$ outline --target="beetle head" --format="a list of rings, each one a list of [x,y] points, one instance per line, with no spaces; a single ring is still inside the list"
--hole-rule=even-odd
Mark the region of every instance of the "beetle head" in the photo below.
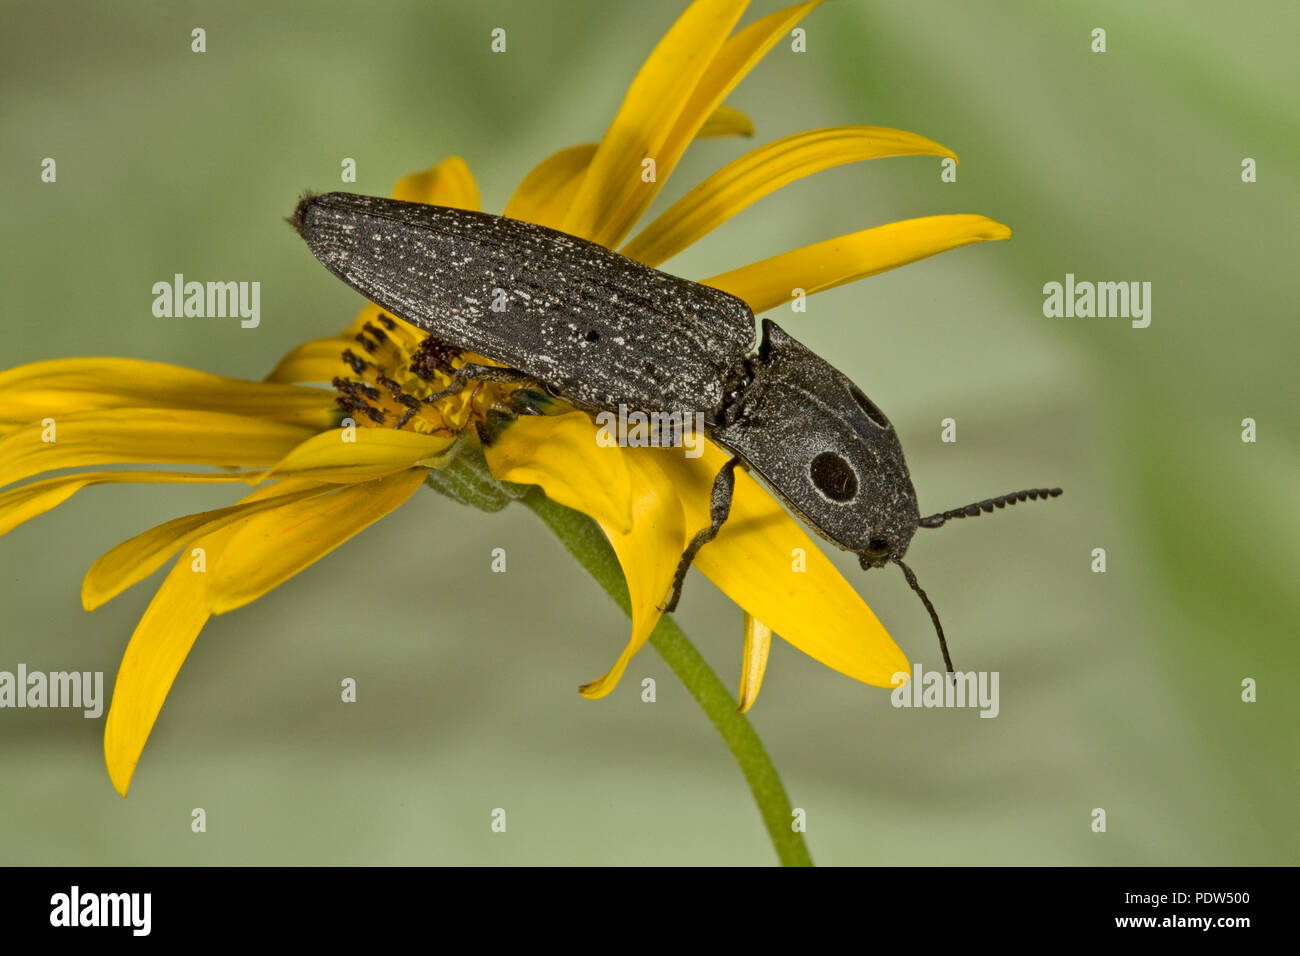
[[[864,570],[896,563],[932,618],[948,672],[954,671],[939,616],[911,569],[902,560],[918,527],[939,528],[952,519],[977,516],[1024,500],[1058,496],[1061,488],[1024,490],[922,518],[898,436],[883,412],[845,376],[769,320],[764,320],[762,346],[751,363],[753,377],[715,437],[738,453],[797,512],[831,542],[856,554]]]

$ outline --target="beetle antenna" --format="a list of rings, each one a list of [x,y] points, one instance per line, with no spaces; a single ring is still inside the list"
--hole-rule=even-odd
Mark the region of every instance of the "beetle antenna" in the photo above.
[[[927,610],[936,630],[947,671],[950,675],[955,673],[940,620],[934,607],[925,591],[921,588],[913,571],[899,558],[895,557],[891,559],[901,568],[911,589],[916,592]]]
[[[1003,508],[1007,505],[1032,499],[1057,497],[1064,492],[1060,487],[1050,489],[1029,489],[1011,493],[988,499],[959,508],[928,516],[920,519],[919,526],[929,528],[939,528],[951,519],[977,516],[982,513],[990,513],[996,508]]]

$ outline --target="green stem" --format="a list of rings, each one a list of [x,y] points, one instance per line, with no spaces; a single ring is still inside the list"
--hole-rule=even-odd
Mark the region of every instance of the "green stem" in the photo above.
[[[801,833],[792,830],[792,807],[777,772],[755,730],[744,715],[737,713],[737,702],[673,619],[662,615],[649,640],[706,713],[741,766],[781,863],[787,866],[812,866],[812,861]],[[630,600],[621,565],[604,535],[591,519],[546,497],[540,489],[534,488],[521,500],[541,518],[598,583],[626,613],[630,613]]]

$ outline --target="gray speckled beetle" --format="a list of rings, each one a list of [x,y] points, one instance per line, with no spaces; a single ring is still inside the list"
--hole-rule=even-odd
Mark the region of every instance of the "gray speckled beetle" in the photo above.
[[[735,454],[713,481],[710,526],[697,532],[681,558],[665,611],[675,610],[690,563],[728,518],[738,463],[757,473],[784,502],[829,541],[858,555],[864,570],[896,562],[924,604],[938,633],[947,669],[953,670],[938,614],[903,559],[915,531],[1025,500],[1060,495],[1060,488],[1025,490],[922,518],[899,440],[885,414],[850,380],[767,319],[755,351],[754,315],[743,301],[725,292],[663,273],[594,243],[530,223],[482,213],[343,193],[304,197],[290,220],[324,266],[374,303],[458,348],[491,357],[508,368],[471,365],[459,369],[451,387],[425,400],[433,402],[459,389],[466,379],[531,383],[588,410],[632,409],[647,412],[703,412],[709,437]],[[504,311],[490,308],[503,292],[508,300]]]

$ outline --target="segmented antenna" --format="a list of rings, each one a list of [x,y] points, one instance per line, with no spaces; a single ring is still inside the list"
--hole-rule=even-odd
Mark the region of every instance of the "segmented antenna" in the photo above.
[[[916,592],[927,610],[936,630],[947,672],[951,675],[955,672],[950,656],[942,626],[936,611],[927,594],[920,586],[914,572],[898,557],[891,558],[902,570],[911,589]]]
[[[1056,497],[1064,493],[1060,487],[1051,489],[1027,489],[978,502],[959,508],[928,516],[920,519],[919,526],[929,528],[938,528],[951,519],[977,516],[982,513],[990,513],[996,508],[1003,508],[1007,505],[1032,499]]]

